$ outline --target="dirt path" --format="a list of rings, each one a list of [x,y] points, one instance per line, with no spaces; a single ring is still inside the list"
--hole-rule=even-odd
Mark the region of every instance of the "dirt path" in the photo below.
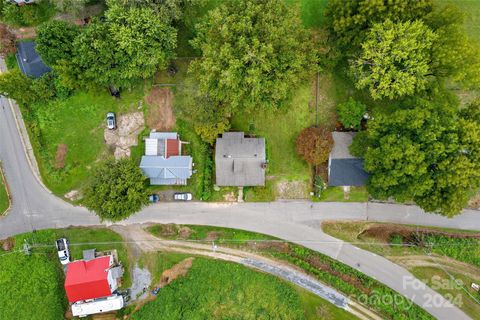
[[[352,301],[342,294],[300,271],[300,269],[286,263],[266,258],[262,256],[252,253],[234,249],[185,241],[171,240],[165,240],[156,237],[144,230],[145,225],[133,225],[125,226],[113,225],[111,228],[118,233],[133,247],[135,251],[140,250],[144,252],[161,251],[176,252],[203,256],[237,263],[271,274],[305,289],[324,299],[340,308],[347,310],[361,319],[381,319],[368,309]]]
[[[407,256],[387,256],[388,259],[398,264],[403,266],[408,269],[416,267],[433,267],[438,268],[439,264],[449,272],[455,273],[468,274],[470,278],[480,281],[480,268],[474,266],[469,264],[465,263],[446,257],[433,256],[413,255]]]

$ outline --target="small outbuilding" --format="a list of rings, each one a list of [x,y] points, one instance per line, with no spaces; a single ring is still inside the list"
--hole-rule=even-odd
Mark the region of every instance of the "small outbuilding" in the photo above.
[[[332,132],[334,143],[332,150],[329,157],[328,168],[328,186],[340,186],[344,187],[355,186],[361,186],[365,185],[368,179],[369,175],[364,169],[363,164],[363,159],[354,156],[349,152],[349,148],[356,133],[354,132]]]
[[[265,173],[267,165],[265,147],[265,138],[246,138],[243,132],[225,132],[222,136],[216,140],[215,158],[216,178],[216,184],[219,186],[265,186]]]
[[[43,61],[39,55],[36,50],[36,43],[32,41],[22,41],[17,44],[17,51],[16,56],[17,62],[21,71],[27,76],[34,78],[38,78],[52,70],[49,67],[45,65]]]

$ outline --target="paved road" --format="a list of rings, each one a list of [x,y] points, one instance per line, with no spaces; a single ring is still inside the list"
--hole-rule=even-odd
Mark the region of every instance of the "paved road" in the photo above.
[[[122,223],[124,224],[149,222],[203,224],[244,229],[271,235],[297,243],[332,257],[349,265],[382,282],[415,302],[439,319],[469,319],[462,311],[452,306],[434,291],[428,288],[415,288],[403,282],[414,278],[409,272],[383,258],[345,243],[322,232],[320,226],[322,221],[331,219],[350,220],[369,220],[460,228],[480,230],[480,214],[475,211],[466,211],[461,215],[451,219],[424,213],[417,207],[385,204],[285,202],[272,203],[247,203],[225,204],[193,203],[166,203],[150,206]],[[15,120],[16,107],[4,98],[0,99],[0,155],[13,198],[12,209],[6,217],[0,218],[0,239],[12,235],[37,229],[66,227],[70,225],[83,226],[101,224],[96,216],[83,208],[73,206],[47,192],[41,185],[30,168],[23,145],[28,145],[28,141],[22,142]],[[18,127],[21,133],[23,124],[21,120]],[[433,300],[438,305],[430,305]]]

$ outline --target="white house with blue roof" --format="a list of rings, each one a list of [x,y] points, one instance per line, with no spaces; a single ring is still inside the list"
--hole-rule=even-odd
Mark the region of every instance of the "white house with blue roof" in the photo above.
[[[182,142],[176,132],[151,132],[149,137],[145,139],[145,155],[141,158],[140,168],[145,176],[149,178],[152,185],[186,185],[193,172],[193,162],[191,156],[181,156],[182,146],[186,142]]]

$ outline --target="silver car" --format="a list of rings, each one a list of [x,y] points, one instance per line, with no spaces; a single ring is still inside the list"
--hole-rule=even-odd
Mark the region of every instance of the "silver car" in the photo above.
[[[185,193],[175,193],[174,196],[174,200],[179,201],[191,201],[193,197],[191,193],[187,192],[183,192]]]
[[[116,118],[115,113],[111,112],[109,112],[108,114],[107,112],[106,120],[108,129],[112,130],[116,129]]]

